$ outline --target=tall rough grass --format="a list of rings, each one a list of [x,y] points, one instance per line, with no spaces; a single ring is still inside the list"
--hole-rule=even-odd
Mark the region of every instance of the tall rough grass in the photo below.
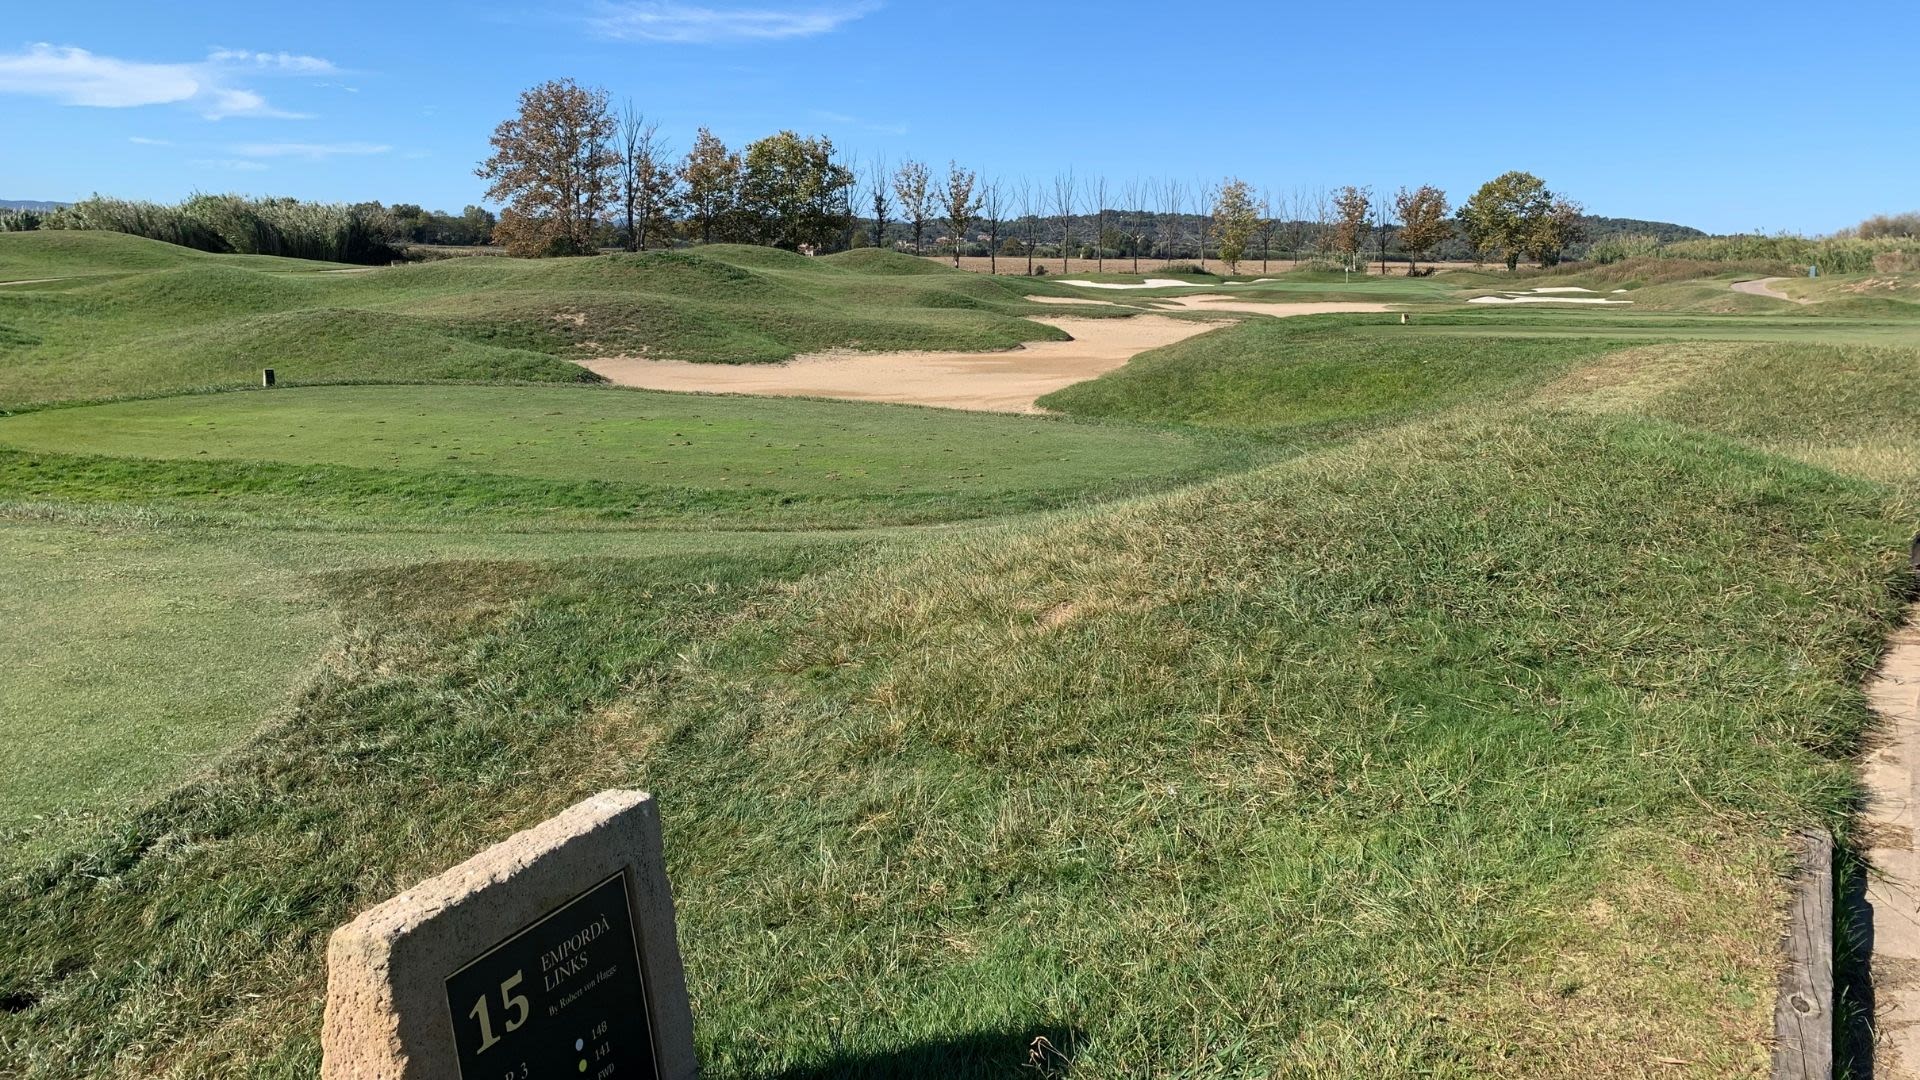
[[[1715,261],[1762,261],[1786,263],[1797,267],[1814,266],[1827,273],[1874,273],[1876,257],[1892,253],[1920,251],[1920,242],[1908,238],[1890,237],[1867,239],[1856,237],[1810,238],[1792,235],[1741,235],[1684,241],[1664,246],[1664,256]]]
[[[1718,236],[1664,243],[1650,235],[1625,235],[1607,238],[1593,245],[1587,259],[1604,265],[1634,259],[1667,259],[1709,263],[1746,263],[1779,265],[1800,268],[1816,266],[1824,273],[1869,273],[1909,264],[1920,259],[1920,239],[1883,232],[1874,236],[1847,235],[1813,238],[1791,234]]]
[[[376,204],[333,204],[305,202],[289,198],[253,198],[232,194],[197,194],[180,204],[168,204],[94,196],[48,216],[43,228],[117,231],[215,253],[258,254],[350,263],[383,264],[398,257],[393,244],[401,230],[389,212]]]

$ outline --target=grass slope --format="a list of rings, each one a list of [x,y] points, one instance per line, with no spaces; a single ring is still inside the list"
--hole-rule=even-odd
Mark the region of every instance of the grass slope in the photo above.
[[[1353,328],[1393,322],[1392,316],[1256,319],[1142,355],[1112,373],[1053,392],[1041,400],[1042,406],[1075,415],[1166,421],[1267,432],[1379,422],[1500,395],[1519,387],[1537,385],[1614,346],[1604,338],[1515,339],[1494,350],[1478,342],[1395,333],[1360,336]]]
[[[570,260],[462,259],[349,273],[278,273],[285,261],[213,256],[113,234],[0,234],[0,266],[4,273],[61,280],[0,290],[0,408],[252,384],[271,365],[287,383],[434,381],[591,381],[571,358],[626,354],[721,362],[768,362],[823,349],[1004,349],[1025,341],[1062,337],[1061,332],[1017,317],[1045,309],[1023,300],[1023,285],[945,270],[908,257],[879,253],[816,259],[765,249],[727,246]]]
[[[30,1076],[125,1072],[304,1074],[316,1061],[324,933],[360,906],[603,785],[647,786],[661,795],[706,1070],[716,1076],[1011,1072],[1027,1039],[1043,1035],[1087,1075],[1590,1075],[1670,1056],[1713,1076],[1763,1071],[1771,985],[1773,836],[1808,817],[1837,823],[1852,789],[1843,755],[1863,718],[1855,685],[1897,603],[1886,587],[1902,533],[1876,488],[1647,420],[1537,411],[1426,424],[1125,509],[905,554],[726,557],[440,569],[337,581],[355,623],[285,725],[206,780],[9,880],[4,930],[26,947],[0,975],[39,1004],[0,1021],[0,1048]]]

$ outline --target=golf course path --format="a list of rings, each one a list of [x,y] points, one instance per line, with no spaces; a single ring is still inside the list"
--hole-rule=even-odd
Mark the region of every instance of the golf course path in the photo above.
[[[58,278],[47,278],[43,279],[24,279],[4,281],[0,281],[0,287],[41,283],[62,280]]]
[[[1031,342],[1012,350],[984,352],[832,352],[806,355],[778,364],[716,364],[616,356],[579,361],[583,366],[617,385],[660,390],[816,397],[912,404],[981,411],[1038,413],[1037,399],[1063,387],[1096,377],[1123,365],[1139,353],[1189,338],[1224,324],[1142,315],[1124,318],[1044,317],[1032,319],[1072,334],[1070,341]],[[1184,296],[1157,301],[1180,309],[1259,313],[1278,317],[1343,312],[1384,312],[1389,306],[1376,303],[1263,303],[1219,297]]]
[[[1870,704],[1878,715],[1883,742],[1864,761],[1863,772],[1870,796],[1865,813],[1871,869],[1865,892],[1872,911],[1871,979],[1874,987],[1876,1047],[1874,1075],[1881,1080],[1917,1080],[1920,1076],[1920,852],[1916,852],[1915,835],[1920,828],[1920,605],[1915,605],[1905,625],[1890,638],[1888,650],[1867,689]]]
[[[778,364],[725,364],[615,357],[581,361],[582,365],[618,385],[664,390],[814,397],[915,404],[981,411],[1037,412],[1036,400],[1047,393],[1120,367],[1138,353],[1197,335],[1222,325],[1151,315],[1123,318],[1045,317],[1032,320],[1068,332],[1073,340],[1032,342],[1012,350],[985,352],[834,352],[806,355]]]
[[[1731,287],[1734,291],[1749,295],[1759,296],[1796,303],[1805,304],[1807,300],[1798,300],[1771,287],[1773,283],[1788,280],[1778,276],[1758,279],[1734,282]]]

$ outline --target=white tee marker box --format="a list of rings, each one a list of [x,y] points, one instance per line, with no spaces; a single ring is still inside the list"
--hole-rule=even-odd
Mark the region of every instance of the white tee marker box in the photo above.
[[[697,1074],[692,1028],[655,803],[647,793],[616,790],[601,793],[368,910],[335,932],[329,942],[322,1076],[328,1080],[471,1080],[564,1075],[599,1080],[692,1080]]]

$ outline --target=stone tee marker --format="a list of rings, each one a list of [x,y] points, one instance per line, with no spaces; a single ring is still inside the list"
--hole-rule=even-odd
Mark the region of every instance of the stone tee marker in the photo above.
[[[690,1080],[697,1075],[692,1029],[655,806],[646,793],[608,790],[371,909],[336,931],[329,942],[322,1076],[328,1080],[534,1080],[585,1077],[601,1080]]]

